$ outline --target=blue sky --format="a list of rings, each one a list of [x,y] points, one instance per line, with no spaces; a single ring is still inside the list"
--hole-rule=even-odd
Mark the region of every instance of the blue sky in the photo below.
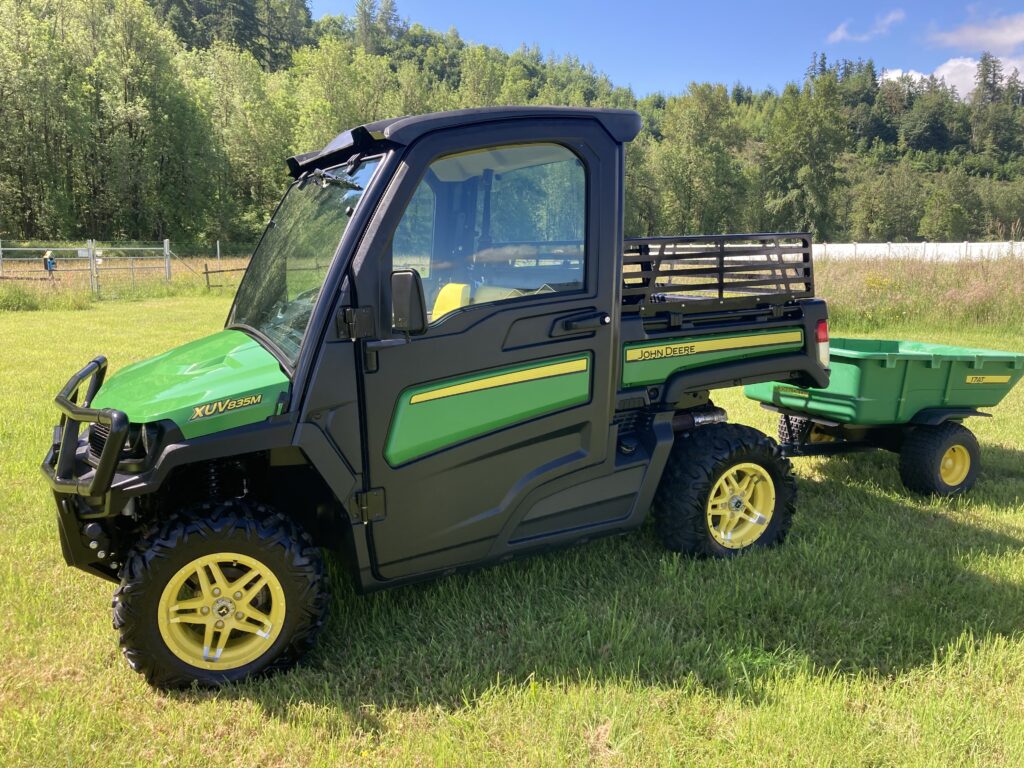
[[[511,50],[523,44],[538,45],[545,54],[573,54],[608,74],[616,84],[632,86],[640,96],[653,91],[681,92],[691,80],[732,83],[738,80],[757,88],[772,86],[779,90],[788,81],[800,79],[814,51],[824,51],[831,58],[873,58],[881,69],[943,76],[963,94],[969,89],[975,60],[985,48],[1002,57],[1008,71],[1017,66],[1024,74],[1024,6],[997,2],[958,3],[937,1],[786,2],[672,2],[652,0],[628,3],[605,0],[518,0],[514,1],[397,0],[401,17],[442,31],[454,26],[464,39]],[[351,15],[356,0],[311,0],[314,18],[329,13]]]

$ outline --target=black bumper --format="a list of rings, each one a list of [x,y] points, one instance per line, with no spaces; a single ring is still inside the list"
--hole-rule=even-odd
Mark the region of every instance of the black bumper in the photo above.
[[[125,413],[112,409],[92,409],[90,404],[103,382],[107,365],[106,359],[101,356],[94,359],[72,377],[56,397],[55,402],[61,414],[60,422],[54,429],[52,443],[41,466],[42,472],[54,493],[62,551],[68,564],[107,578],[114,578],[117,570],[110,563],[109,543],[103,538],[90,538],[84,533],[90,518],[106,517],[121,511],[112,509],[111,485],[128,433],[129,422]],[[81,426],[99,424],[109,428],[109,435],[94,467],[88,460],[89,445],[80,437]],[[85,395],[79,404],[79,396],[86,382]]]

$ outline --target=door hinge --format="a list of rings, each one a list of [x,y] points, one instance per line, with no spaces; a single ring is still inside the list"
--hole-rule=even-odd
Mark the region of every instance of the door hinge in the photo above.
[[[365,524],[382,521],[386,518],[385,495],[383,488],[373,488],[366,491],[357,493],[355,496],[356,504],[359,510],[361,520]]]
[[[373,308],[369,306],[344,308],[337,314],[337,330],[340,338],[354,340],[368,337],[373,335]]]

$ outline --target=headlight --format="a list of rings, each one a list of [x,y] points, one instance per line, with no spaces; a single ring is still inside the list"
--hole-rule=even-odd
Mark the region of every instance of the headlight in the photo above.
[[[160,428],[158,423],[138,424],[132,423],[129,427],[128,435],[121,456],[121,460],[142,460],[157,446],[160,435]]]
[[[144,456],[144,449],[142,445],[142,426],[134,423],[129,425],[128,433],[123,450],[122,449],[121,459],[138,459]]]
[[[158,445],[161,430],[157,423],[144,424],[142,431],[142,444],[144,453],[147,455]]]

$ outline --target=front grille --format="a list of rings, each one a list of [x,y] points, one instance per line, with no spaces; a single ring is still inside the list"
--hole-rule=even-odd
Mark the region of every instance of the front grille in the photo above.
[[[91,457],[98,460],[109,436],[110,427],[96,423],[92,423],[89,428],[88,440]]]

